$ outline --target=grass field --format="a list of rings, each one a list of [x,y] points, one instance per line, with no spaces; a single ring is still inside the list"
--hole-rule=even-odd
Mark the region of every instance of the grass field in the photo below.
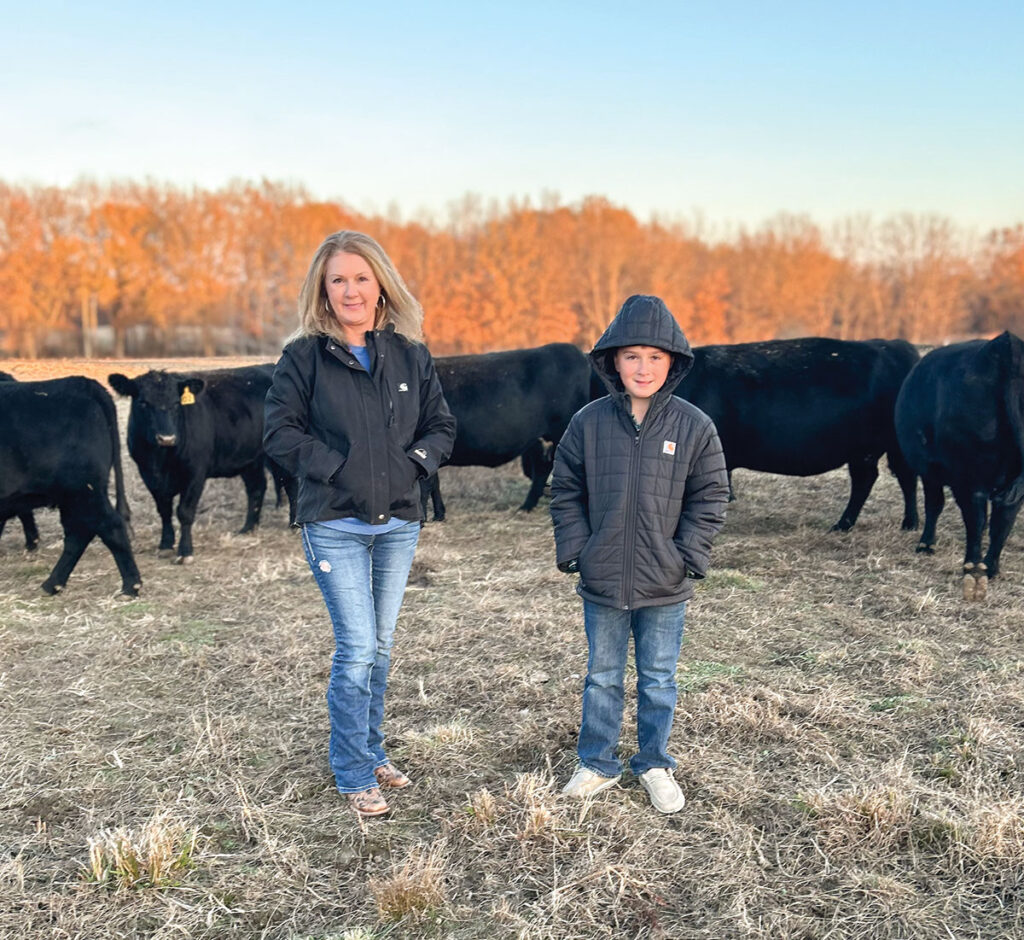
[[[91,546],[60,597],[48,598],[38,589],[60,551],[56,513],[38,513],[43,542],[37,557],[25,556],[15,521],[0,541],[0,938],[287,938],[293,940],[408,938],[1010,938],[1024,935],[1024,554],[1020,530],[1011,537],[989,599],[969,606],[958,598],[962,527],[954,505],[946,506],[935,557],[914,555],[915,535],[899,531],[901,502],[895,482],[884,475],[851,534],[828,533],[846,501],[845,472],[802,480],[739,472],[726,526],[716,545],[712,571],[692,602],[678,677],[681,691],[672,745],[688,803],[676,817],[658,817],[632,777],[587,805],[565,801],[557,792],[572,770],[586,647],[573,580],[556,572],[546,500],[533,515],[515,513],[527,487],[516,467],[442,471],[450,521],[425,527],[396,637],[387,724],[391,755],[417,782],[394,797],[391,819],[359,823],[334,790],[327,767],[325,690],[331,647],[329,620],[283,509],[268,507],[257,535],[237,536],[245,508],[240,480],[210,482],[195,527],[196,563],[182,568],[156,556],[159,529],[154,505],[125,457],[143,594],[122,599],[113,559],[99,543]],[[636,736],[633,715],[626,713],[625,753]]]

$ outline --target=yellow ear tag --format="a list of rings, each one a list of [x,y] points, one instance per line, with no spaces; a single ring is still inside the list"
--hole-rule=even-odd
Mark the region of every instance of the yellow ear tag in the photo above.
[[[181,405],[193,405],[196,401],[195,397],[190,388],[186,386],[181,395],[180,402]]]

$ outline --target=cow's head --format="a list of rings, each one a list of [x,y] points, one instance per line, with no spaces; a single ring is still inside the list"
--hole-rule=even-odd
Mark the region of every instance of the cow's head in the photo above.
[[[151,371],[132,380],[121,373],[110,374],[107,379],[111,387],[121,395],[132,398],[130,421],[140,429],[147,441],[160,447],[172,447],[177,445],[179,422],[183,417],[183,410],[194,406],[205,387],[204,379],[194,376],[182,376],[159,371]]]

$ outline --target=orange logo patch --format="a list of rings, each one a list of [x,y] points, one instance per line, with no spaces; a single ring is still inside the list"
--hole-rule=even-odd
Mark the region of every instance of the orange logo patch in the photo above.
[[[676,451],[676,442],[667,440],[663,441],[663,453],[670,455],[674,455]]]

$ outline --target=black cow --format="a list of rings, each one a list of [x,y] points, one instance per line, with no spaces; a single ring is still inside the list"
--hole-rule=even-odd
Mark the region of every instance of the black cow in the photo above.
[[[916,551],[930,553],[934,552],[936,523],[944,505],[944,487],[949,485],[964,520],[966,541],[963,569],[963,597],[969,601],[985,598],[988,580],[999,574],[1000,556],[1024,498],[1024,341],[1006,331],[991,341],[977,340],[931,350],[907,377],[896,403],[896,427],[901,446],[910,463],[922,477],[925,500],[925,525]],[[981,545],[990,501],[989,548],[982,560]]]
[[[38,548],[39,540],[39,534],[34,515],[31,511],[16,513],[22,525],[26,551],[33,552]],[[9,373],[0,371],[0,383],[18,381],[15,377]],[[1,537],[7,521],[10,516],[0,517],[0,535]]]
[[[6,519],[47,505],[58,508],[64,535],[63,552],[42,587],[49,595],[61,591],[86,547],[97,534],[111,552],[121,575],[123,593],[134,596],[140,591],[141,579],[132,553],[127,528],[131,513],[125,496],[116,411],[111,395],[98,383],[81,375],[47,381],[0,383],[0,518]],[[116,509],[111,505],[108,494],[110,470],[114,468]]]
[[[539,500],[552,467],[552,445],[558,443],[572,415],[589,400],[590,364],[586,356],[572,344],[556,343],[534,348],[481,354],[439,358],[434,361],[449,406],[457,422],[457,432],[449,465],[496,467],[523,456],[523,468],[532,483],[520,510],[531,511]],[[423,484],[423,511],[425,517],[427,497],[432,497],[435,522],[444,520],[445,510],[436,475]]]
[[[833,530],[844,531],[853,527],[878,475],[877,461],[885,454],[904,494],[903,529],[917,528],[916,476],[899,449],[894,428],[894,404],[902,382],[920,357],[913,345],[901,340],[845,341],[814,337],[801,339],[695,347],[693,367],[675,390],[675,394],[694,403],[713,419],[720,435],[730,475],[735,467],[794,476],[815,475],[848,465],[851,481],[850,499]]]
[[[215,371],[185,374],[151,371],[132,380],[118,372],[107,377],[113,389],[133,399],[128,424],[128,447],[143,480],[155,500],[162,524],[159,552],[168,554],[174,550],[175,535],[171,517],[174,497],[180,495],[177,514],[181,529],[176,561],[189,564],[194,558],[191,530],[201,493],[208,478],[241,476],[247,493],[247,514],[241,533],[248,533],[258,525],[266,488],[265,457],[262,446],[264,398],[271,382],[274,365],[268,364]],[[291,498],[294,493],[294,479],[285,484]],[[275,466],[275,482],[282,472]]]

